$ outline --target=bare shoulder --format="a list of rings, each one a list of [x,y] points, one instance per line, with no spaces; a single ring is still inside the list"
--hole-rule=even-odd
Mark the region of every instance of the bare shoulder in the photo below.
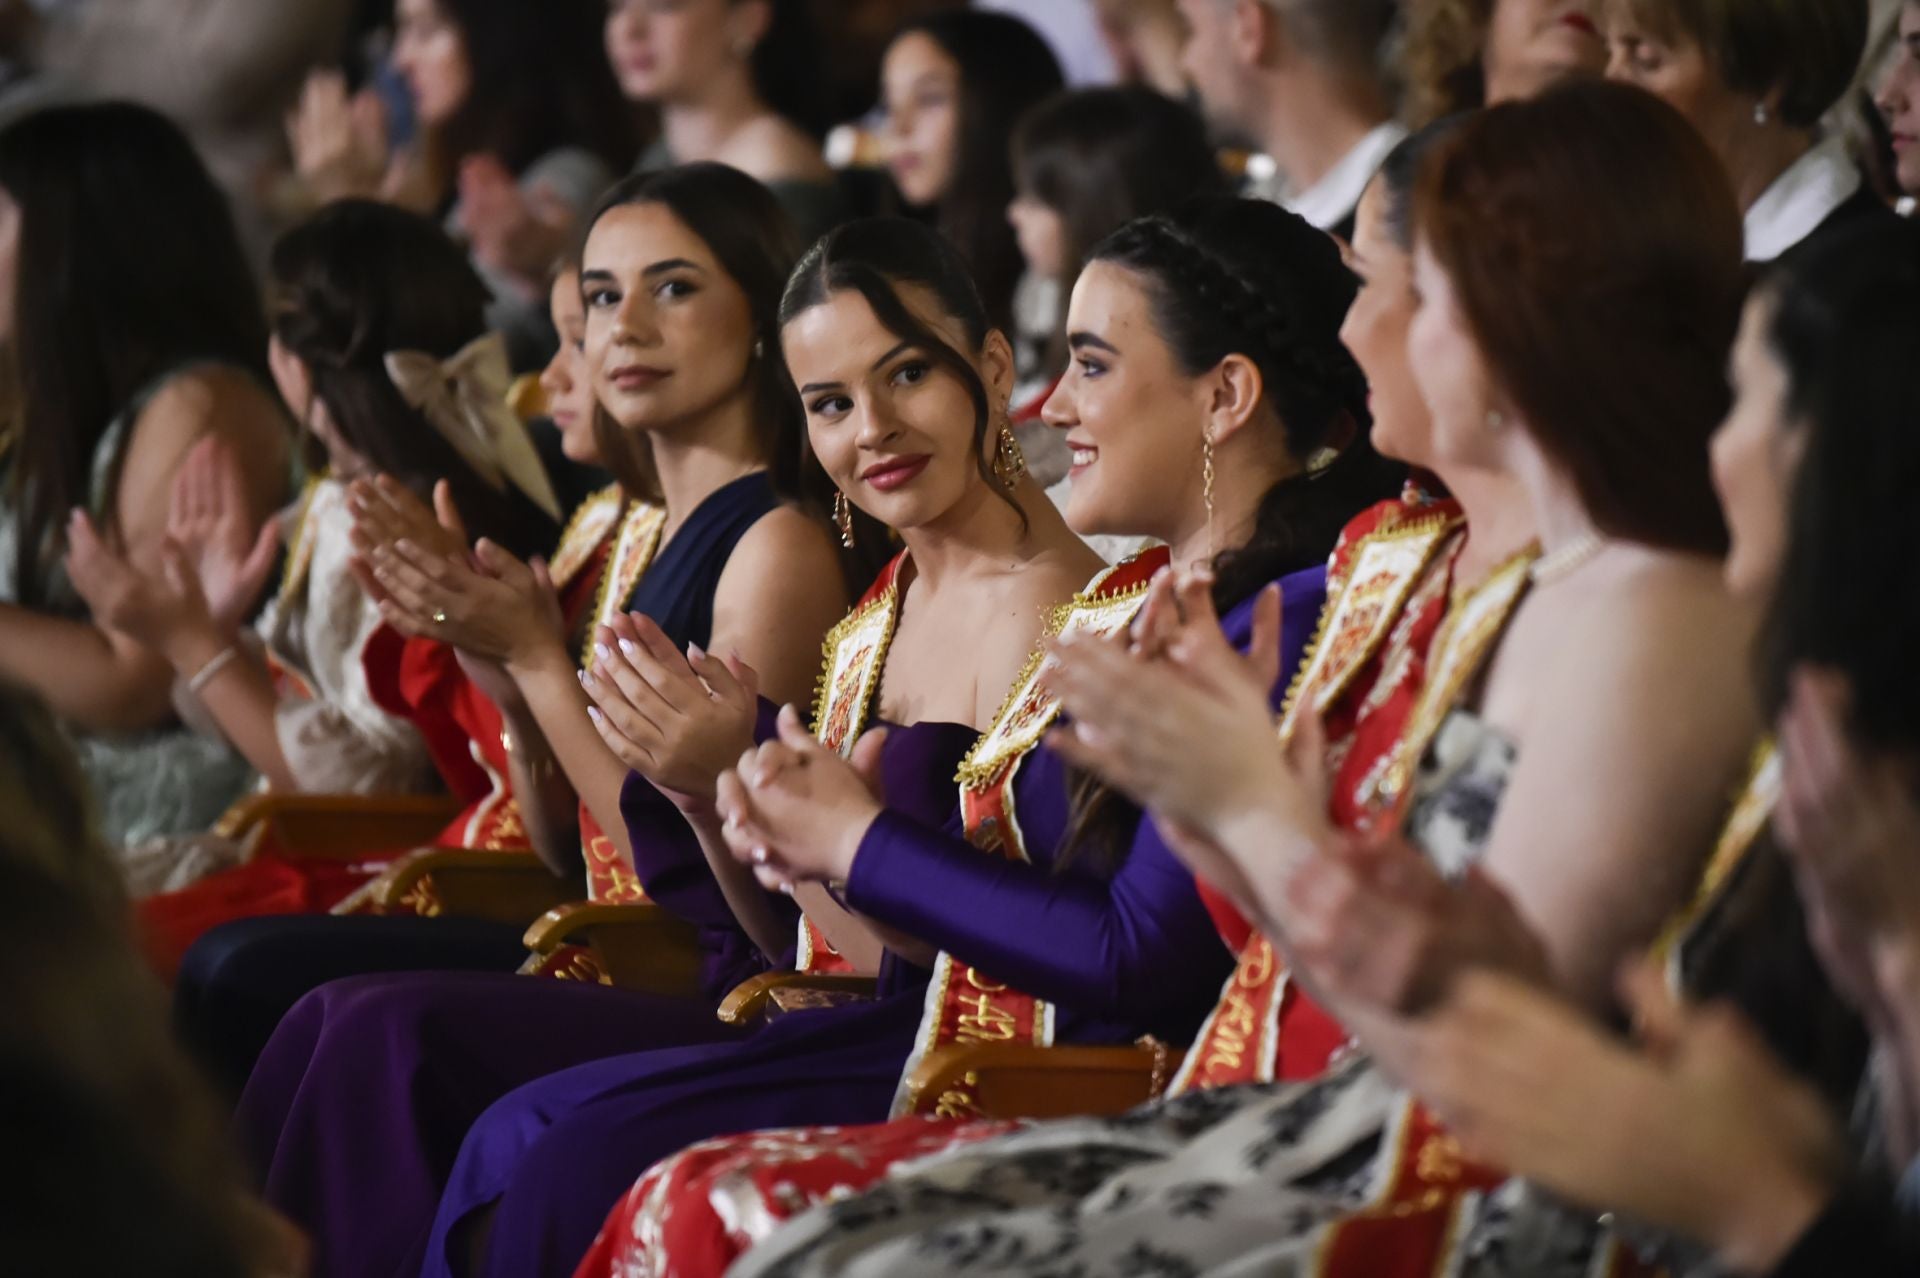
[[[800,128],[776,114],[770,113],[759,117],[742,127],[721,152],[719,159],[765,182],[782,181],[830,181],[833,175],[816,140]]]
[[[809,622],[824,617],[828,623],[842,615],[848,602],[837,551],[829,535],[819,522],[797,507],[782,504],[761,517],[740,537],[716,585],[716,613],[732,616],[757,613],[805,617]]]
[[[186,370],[172,377],[151,395],[132,424],[122,474],[121,502],[140,501],[135,488],[169,494],[173,473],[192,446],[207,434],[217,434],[231,444],[247,476],[249,490],[261,498],[260,515],[278,500],[287,474],[291,436],[280,401],[244,372],[223,366],[209,365]]]
[[[1560,649],[1561,662],[1577,664],[1581,678],[1560,677],[1546,681],[1556,702],[1599,702],[1632,713],[1649,706],[1710,703],[1734,697],[1744,688],[1757,618],[1753,607],[1729,594],[1718,562],[1704,557],[1635,548],[1622,552],[1604,572],[1596,572],[1583,599],[1567,620],[1567,641]]]

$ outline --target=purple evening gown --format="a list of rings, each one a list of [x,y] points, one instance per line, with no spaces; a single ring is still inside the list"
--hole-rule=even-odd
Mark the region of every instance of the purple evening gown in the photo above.
[[[487,1213],[483,1273],[501,1278],[571,1274],[618,1197],[653,1163],[701,1139],[766,1128],[874,1123],[885,1119],[922,1015],[926,974],[910,985],[896,976],[877,1002],[788,1014],[744,1039],[599,1059],[523,1085],[490,1107],[466,1137],[443,1196],[421,1273],[426,1278],[467,1273],[471,1231]],[[1028,757],[1014,783],[1031,865],[984,856],[959,836],[957,816],[944,831],[889,813],[868,832],[846,892],[849,906],[961,957],[1054,1004],[1056,1042],[1124,1044],[1148,1032],[1172,1042],[1190,1041],[1233,964],[1187,872],[1143,819],[1117,872],[1090,856],[1055,865],[1069,810],[1063,764],[1043,746]],[[1296,665],[1324,599],[1324,572],[1316,568],[1284,578],[1284,671]],[[1229,638],[1244,648],[1251,626],[1251,600],[1223,619]]]
[[[597,985],[490,973],[418,972],[332,980],[301,999],[282,1020],[253,1072],[236,1113],[236,1132],[270,1202],[312,1236],[314,1278],[414,1273],[429,1224],[463,1137],[487,1106],[523,1083],[600,1057],[725,1038],[732,1033],[714,1018],[718,998],[765,966],[735,921],[692,833],[668,802],[639,777],[631,777],[622,798],[640,877],[657,903],[698,927],[707,958],[705,998],[678,999]],[[963,724],[923,723],[890,734],[883,762],[886,791],[894,808],[923,820],[943,821],[956,805],[953,773],[977,734]],[[759,734],[773,732],[773,709],[763,706]]]

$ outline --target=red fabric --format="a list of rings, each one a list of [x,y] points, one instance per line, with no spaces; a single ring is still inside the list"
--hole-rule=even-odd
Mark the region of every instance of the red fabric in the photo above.
[[[862,1190],[880,1180],[897,1161],[998,1136],[1022,1124],[910,1117],[879,1125],[739,1135],[704,1143],[656,1165],[615,1208],[574,1278],[608,1278],[635,1270],[669,1278],[722,1275],[753,1240],[727,1230],[714,1201],[716,1195],[750,1194],[754,1212],[786,1219],[834,1195]],[[1363,812],[1355,792],[1370,767],[1389,753],[1402,730],[1423,675],[1426,651],[1444,613],[1446,591],[1416,619],[1410,647],[1416,657],[1385,704],[1359,716],[1383,668],[1377,656],[1327,718],[1328,740],[1353,741],[1333,779],[1330,812],[1340,828],[1355,829]],[[1290,983],[1280,1010],[1276,1071],[1282,1081],[1318,1077],[1348,1036],[1341,1024]],[[1355,546],[1365,535],[1406,514],[1457,514],[1457,508],[1395,502],[1366,510],[1344,530],[1334,556],[1328,599],[1335,598]],[[1201,897],[1223,937],[1238,951],[1257,939],[1253,928],[1225,898],[1201,881]]]
[[[510,783],[499,710],[465,675],[451,647],[432,639],[408,638],[383,625],[371,636],[362,658],[372,697],[383,709],[412,723],[421,734],[444,784],[467,805],[437,840],[447,845],[460,846],[479,808],[494,798],[495,776],[503,789]],[[186,950],[204,933],[220,924],[254,916],[328,913],[411,847],[373,848],[355,863],[289,856],[266,847],[248,863],[211,876],[179,891],[157,895],[138,904],[141,939],[155,968],[170,982]],[[611,548],[611,532],[562,595],[563,613],[573,629],[593,605]],[[496,837],[492,843],[503,850],[529,847],[516,820],[510,825],[520,838]],[[474,759],[476,745],[486,767]]]
[[[155,969],[171,982],[187,949],[205,932],[221,924],[246,918],[280,914],[311,914],[327,912],[372,878],[404,849],[398,849],[350,864],[339,861],[288,857],[265,851],[247,863],[204,879],[184,889],[151,897],[137,904],[140,938]]]

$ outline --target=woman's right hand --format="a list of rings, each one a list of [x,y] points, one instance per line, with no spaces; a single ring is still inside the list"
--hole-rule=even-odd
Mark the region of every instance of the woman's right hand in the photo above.
[[[192,449],[176,473],[168,519],[167,538],[188,560],[205,595],[213,621],[223,632],[234,632],[257,607],[272,574],[281,534],[279,520],[272,517],[256,527],[249,513],[244,472],[230,445],[210,435]]]
[[[344,75],[335,70],[317,70],[308,77],[298,102],[286,118],[286,132],[296,171],[322,204],[347,197],[378,198],[388,180],[391,157],[384,108],[377,94],[370,89],[349,95]]]
[[[581,682],[594,703],[591,715],[605,743],[629,768],[643,775],[686,812],[706,812],[712,809],[718,777],[753,747],[758,705],[758,675],[737,657],[723,661],[692,645],[684,657],[650,618],[632,613],[596,635],[596,663],[593,673],[582,672]]]

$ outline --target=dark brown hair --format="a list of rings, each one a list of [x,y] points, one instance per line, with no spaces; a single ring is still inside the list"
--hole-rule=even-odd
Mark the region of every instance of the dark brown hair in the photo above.
[[[19,398],[8,451],[10,494],[21,514],[17,537],[17,602],[47,607],[54,566],[64,549],[64,522],[70,508],[90,504],[89,480],[96,451],[113,421],[165,376],[197,363],[246,369],[267,385],[267,329],[255,280],[244,258],[229,205],[184,134],[161,114],[130,103],[51,107],[26,116],[0,131],[0,186],[20,209],[14,332],[6,361]],[[124,436],[107,472],[106,528],[117,533],[117,491],[126,442]]]
[[[1612,82],[1583,82],[1556,87],[1535,100],[1490,107],[1441,144],[1421,175],[1414,202],[1418,236],[1450,278],[1484,358],[1543,449],[1570,473],[1595,524],[1607,534],[1665,548],[1722,554],[1727,536],[1709,476],[1707,442],[1730,406],[1725,368],[1744,294],[1741,216],[1717,158],[1681,115],[1645,91]]]
[[[1699,45],[1721,79],[1731,90],[1760,99],[1778,90],[1780,116],[1789,126],[1810,131],[1844,95],[1858,72],[1869,42],[1869,0],[1623,0],[1635,20],[1662,37],[1681,36]]]

